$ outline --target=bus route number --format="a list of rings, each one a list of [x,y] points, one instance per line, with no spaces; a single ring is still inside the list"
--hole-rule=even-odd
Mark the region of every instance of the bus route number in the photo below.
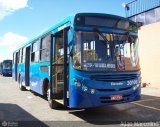
[[[131,81],[127,81],[127,85],[130,86],[136,84],[138,84],[138,80],[129,80]]]

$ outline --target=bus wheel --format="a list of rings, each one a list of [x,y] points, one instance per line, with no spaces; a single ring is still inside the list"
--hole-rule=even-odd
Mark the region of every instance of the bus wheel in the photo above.
[[[25,91],[26,89],[25,88],[22,84],[22,79],[20,75],[19,80],[19,87],[21,91]]]
[[[47,98],[49,105],[51,109],[55,109],[55,108],[59,107],[59,103],[58,103],[52,99],[50,97],[50,88],[48,88],[47,91]]]

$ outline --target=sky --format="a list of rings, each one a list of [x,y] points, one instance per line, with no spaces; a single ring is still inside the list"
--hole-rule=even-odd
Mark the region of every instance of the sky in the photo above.
[[[89,12],[104,13],[117,15],[126,17],[125,16],[125,12],[124,7],[123,8],[124,3],[128,3],[133,0],[0,0],[0,61],[1,61],[5,59],[12,59],[12,55],[14,50],[20,45],[31,39],[35,36],[42,32],[46,29],[60,21],[67,16],[82,12]]]

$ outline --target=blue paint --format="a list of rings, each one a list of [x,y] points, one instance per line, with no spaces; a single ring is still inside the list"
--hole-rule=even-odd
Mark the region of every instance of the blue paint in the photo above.
[[[105,73],[97,72],[84,72],[73,69],[72,65],[71,67],[70,65],[70,85],[69,83],[70,91],[70,107],[73,108],[85,108],[86,106],[89,107],[94,107],[108,105],[120,103],[124,103],[134,101],[139,99],[140,97],[140,86],[135,90],[133,90],[133,87],[137,84],[129,85],[128,87],[128,81],[119,81],[124,84],[122,85],[117,86],[113,86],[112,87],[111,82],[97,81],[93,79],[89,78],[93,75],[99,76],[102,75],[121,75],[126,74],[131,75],[129,74],[134,74],[135,76],[134,80],[137,80],[137,83],[140,83],[140,72],[129,72],[131,73],[125,72],[118,73],[116,72],[103,72]],[[118,102],[108,103],[101,103],[100,100],[101,100],[100,97],[106,97],[110,98],[111,95],[120,95],[118,94],[125,96],[125,95],[129,95],[127,100],[122,101]],[[75,83],[73,79],[77,79],[79,83],[80,81],[82,85],[82,86],[78,88]],[[88,91],[86,92],[83,91],[83,86],[87,86],[88,87]],[[95,89],[95,94],[91,94],[91,89]],[[121,90],[119,89],[125,89],[126,87],[126,90],[119,91]],[[109,90],[104,91],[102,90],[107,89]],[[102,91],[98,90],[101,89]],[[112,91],[109,91],[110,90]]]

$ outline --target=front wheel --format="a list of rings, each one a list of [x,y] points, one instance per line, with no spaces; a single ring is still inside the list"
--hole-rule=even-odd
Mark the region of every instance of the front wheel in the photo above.
[[[54,109],[59,107],[59,103],[58,103],[52,99],[51,100],[50,89],[48,86],[47,93],[47,98],[49,105],[51,109]]]

